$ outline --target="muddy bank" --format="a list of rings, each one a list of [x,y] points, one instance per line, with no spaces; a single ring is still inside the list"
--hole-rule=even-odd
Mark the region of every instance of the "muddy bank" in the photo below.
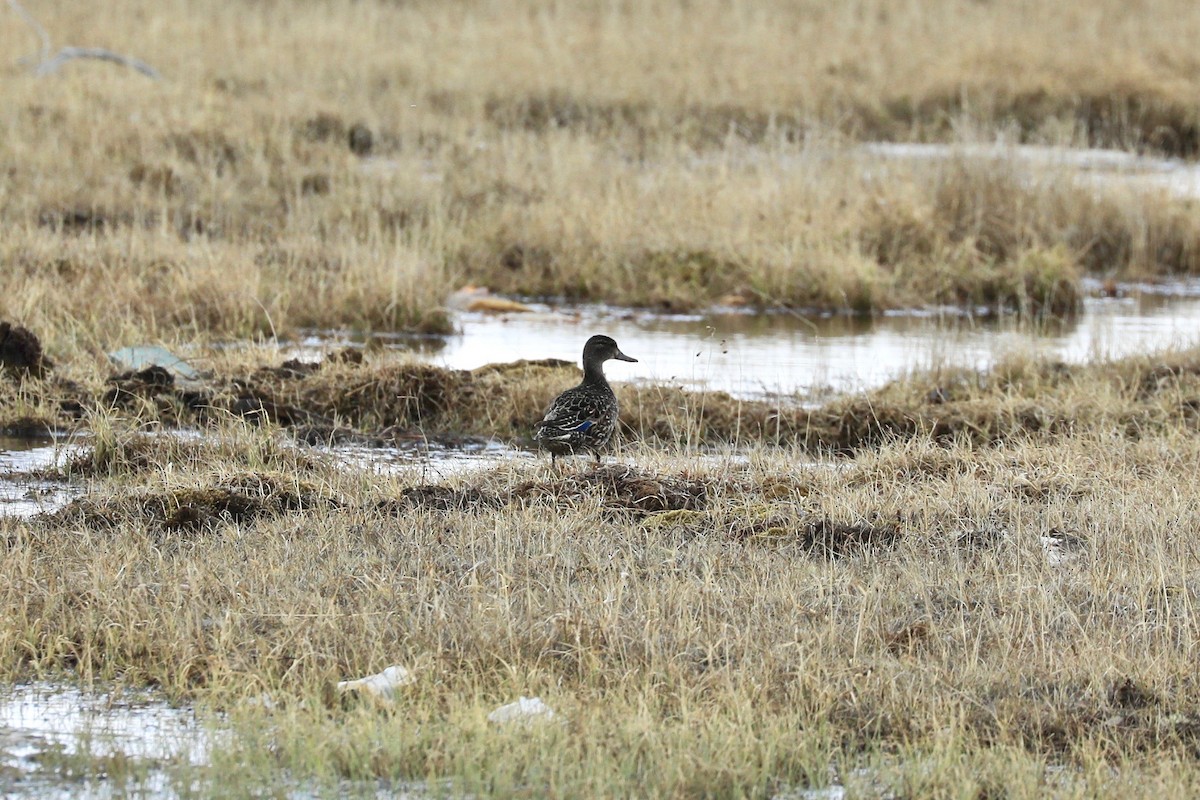
[[[723,393],[693,392],[666,386],[620,386],[624,441],[643,440],[659,444],[734,444],[761,442],[801,446],[812,451],[852,452],[898,439],[924,435],[939,440],[963,439],[983,445],[1014,436],[1061,433],[1076,427],[1108,422],[1133,437],[1148,426],[1195,425],[1200,407],[1199,364],[1193,355],[1171,364],[1135,359],[1104,367],[1076,367],[1058,364],[1033,365],[1016,375],[961,373],[903,381],[869,394],[841,399],[811,410],[780,403],[737,400]],[[97,395],[73,384],[47,383],[49,393],[61,392],[58,414],[37,419],[15,414],[0,425],[11,434],[80,426],[88,412],[108,411],[133,422],[183,426],[214,424],[235,417],[288,429],[298,440],[312,444],[349,443],[388,445],[463,444],[494,436],[528,445],[528,433],[553,395],[579,380],[575,367],[518,364],[469,372],[412,364],[377,365],[332,365],[304,373],[275,369],[258,370],[243,377],[217,378],[201,388],[180,387],[167,375],[154,371],[114,376]]]
[[[202,427],[238,420],[286,429],[297,441],[311,444],[460,445],[498,439],[530,447],[529,433],[552,397],[580,379],[578,367],[559,360],[520,361],[460,371],[347,351],[318,362],[291,360],[275,366],[254,366],[186,381],[159,367],[113,374],[102,382],[89,384],[55,376],[24,381],[21,391],[0,392],[0,430],[12,436],[82,428],[93,414],[141,426]],[[923,373],[867,393],[837,398],[813,410],[788,401],[740,400],[722,392],[700,392],[659,384],[619,385],[622,436],[626,443],[644,441],[655,446],[773,444],[800,447],[813,452],[850,453],[913,437],[986,444],[1023,436],[1049,436],[1101,426],[1136,439],[1150,430],[1178,427],[1193,429],[1200,423],[1200,348],[1187,351],[1079,366],[1043,360],[1009,359],[986,371],[946,370]]]
[[[0,321],[0,376],[19,379],[28,376],[41,377],[54,366],[44,353],[40,341],[34,333],[22,326]]]
[[[741,546],[762,546],[799,555],[838,558],[893,548],[905,542],[935,541],[971,557],[1008,547],[1021,514],[1038,513],[1063,501],[1084,501],[1097,495],[1093,481],[1046,468],[1036,460],[1027,461],[1016,475],[1010,466],[982,466],[973,459],[977,451],[912,442],[862,457],[846,469],[817,464],[798,466],[784,459],[776,469],[763,470],[730,462],[719,468],[578,463],[553,470],[545,464],[474,473],[450,482],[359,485],[332,459],[315,457],[253,436],[216,445],[161,436],[136,435],[90,447],[62,466],[44,472],[47,478],[88,476],[101,482],[60,510],[34,518],[34,527],[41,530],[112,531],[133,528],[163,544],[230,527],[246,530],[286,516],[305,520],[305,525],[352,524],[403,530],[414,524],[457,527],[504,515],[531,513],[549,518],[588,518],[598,525],[642,531],[650,540],[679,542],[720,540]],[[880,485],[898,482],[906,486],[975,481],[997,500],[999,489],[1011,503],[982,517],[966,506],[934,511],[920,509],[901,493],[875,493]],[[1077,554],[1090,549],[1087,535],[1051,528],[1043,545]],[[828,502],[847,493],[864,493],[868,500],[829,510]]]

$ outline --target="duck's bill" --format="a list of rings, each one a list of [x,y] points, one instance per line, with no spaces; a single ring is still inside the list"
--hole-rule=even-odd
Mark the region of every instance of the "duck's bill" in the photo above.
[[[618,360],[637,363],[638,359],[629,356],[618,350],[613,357]]]

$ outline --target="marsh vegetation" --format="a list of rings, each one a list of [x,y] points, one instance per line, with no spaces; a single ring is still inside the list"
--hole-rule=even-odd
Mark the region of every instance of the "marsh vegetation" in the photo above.
[[[60,40],[97,39],[155,65],[166,78],[156,82],[109,65],[74,63],[49,80],[28,78],[11,65],[0,154],[9,165],[0,206],[7,232],[1,247],[4,312],[33,326],[54,348],[107,349],[116,341],[279,334],[309,326],[445,331],[445,287],[474,283],[509,293],[678,309],[725,301],[760,306],[868,311],[946,303],[1064,314],[1078,303],[1080,275],[1117,278],[1196,274],[1197,224],[1190,202],[1161,191],[1079,186],[1052,168],[1028,181],[1002,161],[882,168],[854,149],[860,141],[1007,141],[1128,148],[1190,157],[1196,146],[1195,78],[1184,52],[1200,16],[1186,3],[1165,4],[1152,17],[1174,21],[1158,31],[1136,10],[1112,1],[1064,11],[936,1],[898,9],[881,2],[832,9],[816,2],[755,10],[734,5],[493,3],[181,5],[170,10],[129,0],[112,6],[105,24],[83,26],[59,3],[37,9]],[[34,39],[16,18],[0,31],[6,53],[31,49]]]
[[[60,508],[24,519],[0,515],[0,678],[154,689],[221,727],[221,744],[196,763],[130,764],[83,750],[54,760],[60,777],[162,774],[174,794],[386,791],[483,796],[770,797],[835,784],[864,797],[1190,796],[1200,791],[1200,700],[1196,690],[1200,350],[1189,348],[1074,364],[1011,353],[984,370],[933,367],[878,387],[802,404],[788,395],[748,398],[651,381],[619,385],[621,449],[602,466],[514,460],[437,481],[417,470],[349,469],[330,447],[422,447],[497,440],[521,446],[550,398],[579,379],[578,366],[528,352],[473,370],[450,370],[378,347],[336,351],[319,360],[284,358],[268,341],[309,329],[444,335],[454,324],[448,293],[471,284],[505,296],[678,311],[723,307],[862,315],[933,306],[1011,314],[1024,326],[1072,317],[1087,291],[1200,275],[1200,224],[1193,197],[1149,184],[1078,180],[1078,169],[954,155],[953,146],[982,142],[1104,148],[1182,160],[1200,155],[1195,3],[1094,1],[1081,8],[984,3],[473,2],[153,3],[119,0],[94,19],[59,1],[32,9],[59,41],[94,42],[153,64],[162,81],[108,64],[73,63],[44,78],[1,64],[0,424],[6,435],[69,435],[81,449],[24,479],[71,490]],[[104,354],[135,343],[161,343],[203,363],[195,378],[158,367],[115,369]],[[386,704],[339,695],[336,684],[403,663],[415,679]],[[487,713],[521,696],[537,696],[558,712],[553,725],[497,727]],[[946,143],[947,159],[896,161],[867,146],[874,141]],[[0,53],[32,51],[31,31],[15,17],[0,27]],[[0,763],[0,787],[21,785]]]

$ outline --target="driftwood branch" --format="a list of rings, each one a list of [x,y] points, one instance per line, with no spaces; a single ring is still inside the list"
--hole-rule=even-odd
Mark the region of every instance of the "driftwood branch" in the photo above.
[[[156,80],[160,79],[161,75],[153,68],[141,60],[123,55],[101,48],[63,47],[54,57],[41,61],[35,68],[35,75],[46,75],[55,72],[65,63],[74,59],[93,59],[107,61],[127,67]]]
[[[153,67],[138,59],[122,55],[103,48],[77,47],[64,47],[51,57],[51,39],[44,26],[17,0],[6,0],[9,6],[35,33],[39,37],[40,46],[36,61],[33,67],[35,75],[42,76],[54,73],[64,64],[75,59],[90,59],[106,61],[130,68],[154,80],[159,80],[161,76]],[[28,63],[34,59],[28,57],[21,59],[21,63]]]

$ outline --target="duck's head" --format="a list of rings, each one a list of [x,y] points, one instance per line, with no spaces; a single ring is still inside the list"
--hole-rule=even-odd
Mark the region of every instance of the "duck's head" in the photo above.
[[[583,364],[599,364],[611,359],[629,362],[637,362],[636,358],[631,357],[621,352],[615,340],[605,335],[594,335],[587,340],[583,352]]]

